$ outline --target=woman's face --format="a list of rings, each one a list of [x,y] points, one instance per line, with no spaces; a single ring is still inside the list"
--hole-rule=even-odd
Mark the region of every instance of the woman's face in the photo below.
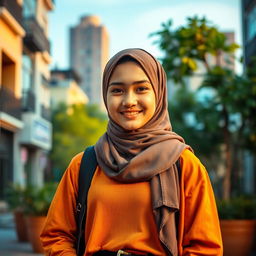
[[[118,65],[114,70],[112,74],[108,85],[107,96],[107,106],[108,112],[113,121],[126,130],[130,130],[129,131],[138,129],[142,127],[151,119],[154,114],[156,106],[156,102],[155,95],[154,91],[149,79],[141,67],[137,64],[133,62],[129,61]]]

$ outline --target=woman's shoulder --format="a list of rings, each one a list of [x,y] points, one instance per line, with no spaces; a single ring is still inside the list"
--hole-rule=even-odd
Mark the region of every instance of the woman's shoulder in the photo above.
[[[184,163],[192,165],[191,164],[201,165],[199,164],[203,165],[202,164],[199,159],[189,148],[185,148],[187,149],[184,149],[180,156],[181,162]]]
[[[191,150],[187,149],[185,149],[182,153],[180,157],[181,166],[182,168],[182,178],[183,176],[185,182],[193,182],[201,180],[204,180],[208,175],[206,170],[204,166],[199,159]]]
[[[76,173],[77,174],[80,168],[81,161],[83,156],[83,152],[79,152],[81,153],[76,154],[71,160],[66,170],[66,172],[70,173],[74,173],[72,174]]]
[[[77,154],[71,159],[70,164],[71,165],[76,165],[76,164],[80,165],[83,155],[84,152],[81,152]]]

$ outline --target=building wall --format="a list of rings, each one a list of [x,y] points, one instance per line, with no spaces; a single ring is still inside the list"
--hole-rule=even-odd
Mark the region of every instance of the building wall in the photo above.
[[[23,99],[27,101],[28,107],[24,108],[24,105],[22,117],[25,125],[23,130],[19,133],[19,141],[21,150],[21,173],[24,173],[25,179],[25,183],[40,186],[44,183],[44,172],[50,149],[52,145],[52,125],[50,119],[50,96],[49,81],[50,77],[49,66],[51,60],[49,48],[48,29],[48,15],[49,11],[53,10],[53,1],[49,0],[37,0],[36,2],[35,9],[29,10],[23,18],[26,24],[32,22],[33,26],[25,25],[27,36],[24,41],[23,46],[23,53],[26,57],[27,61],[31,63],[30,68],[30,76],[31,81],[29,84],[22,80]],[[25,77],[25,70],[23,70],[24,79]],[[23,66],[26,64],[23,58]]]
[[[21,64],[22,42],[22,37],[24,36],[25,32],[19,23],[13,18],[9,12],[5,9],[6,10],[1,10],[0,19],[0,41],[1,63],[0,80],[2,85],[4,79],[5,84],[8,88],[14,92],[17,97],[21,97]],[[3,67],[3,60],[4,56],[2,55],[6,55],[7,59],[8,57],[12,63],[12,65],[7,65]],[[4,72],[3,73],[3,68],[4,68]]]
[[[20,99],[21,95],[21,67],[22,45],[22,39],[25,34],[25,32],[21,25],[11,13],[14,11],[7,8],[5,0],[4,2],[0,2],[0,77],[0,201],[4,200],[7,187],[7,185],[11,182],[20,180],[20,175],[15,175],[15,170],[20,168],[15,162],[14,160],[18,155],[19,160],[19,144],[17,140],[18,135],[23,126],[23,123],[21,119],[21,103]],[[21,15],[21,4],[19,0],[13,3],[12,7],[16,5],[18,11],[17,16]]]
[[[256,55],[256,0],[242,0],[241,10],[242,14],[242,18],[243,36],[243,40],[244,60],[244,66],[246,66],[251,65],[251,61],[252,61],[251,57]]]
[[[70,77],[67,77],[67,73],[60,71],[57,72],[59,73],[55,72],[52,76],[51,80],[55,82],[51,84],[51,103],[53,108],[57,106],[60,102],[67,104],[67,105],[78,104],[87,104],[88,102],[88,98],[84,91],[82,90],[76,80]]]
[[[247,68],[252,68],[252,57],[256,55],[256,0],[242,0],[241,3],[242,24],[243,40],[243,45],[244,67],[244,73]],[[255,194],[256,190],[256,171],[255,173],[256,167],[256,157],[250,151],[244,151],[244,170],[243,174],[244,180],[244,189],[246,193]]]

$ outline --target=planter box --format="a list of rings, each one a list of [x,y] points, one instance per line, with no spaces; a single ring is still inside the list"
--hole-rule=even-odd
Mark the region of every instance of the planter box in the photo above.
[[[40,239],[40,235],[42,230],[43,229],[46,218],[46,216],[26,216],[26,224],[28,232],[28,237],[31,244],[34,252],[39,253],[44,253]]]
[[[220,220],[220,224],[223,242],[224,250],[224,256],[250,256],[251,251],[252,253],[253,244],[255,240],[256,224],[256,220]]]
[[[24,213],[21,211],[14,211],[13,216],[14,214],[15,226],[16,230],[17,238],[19,242],[24,242],[28,241],[28,237],[26,225],[25,220]]]

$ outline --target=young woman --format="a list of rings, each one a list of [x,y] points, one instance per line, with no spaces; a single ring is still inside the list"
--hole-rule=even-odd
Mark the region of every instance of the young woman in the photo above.
[[[106,65],[103,76],[103,95],[109,118],[107,131],[96,143],[95,148],[98,166],[94,174],[88,194],[86,226],[85,230],[86,256],[95,255],[111,256],[116,254],[147,255],[174,255],[194,256],[199,255],[222,256],[222,244],[218,218],[213,191],[205,168],[194,154],[191,148],[185,144],[183,138],[172,131],[167,109],[166,84],[166,75],[160,63],[149,53],[141,49],[126,49],[116,54]],[[78,184],[78,175],[82,152],[73,158],[62,179],[48,213],[46,224],[41,236],[43,246],[47,255],[63,255],[76,256],[75,246],[77,233],[76,226],[76,204]],[[179,174],[176,164],[178,160],[182,169]]]

